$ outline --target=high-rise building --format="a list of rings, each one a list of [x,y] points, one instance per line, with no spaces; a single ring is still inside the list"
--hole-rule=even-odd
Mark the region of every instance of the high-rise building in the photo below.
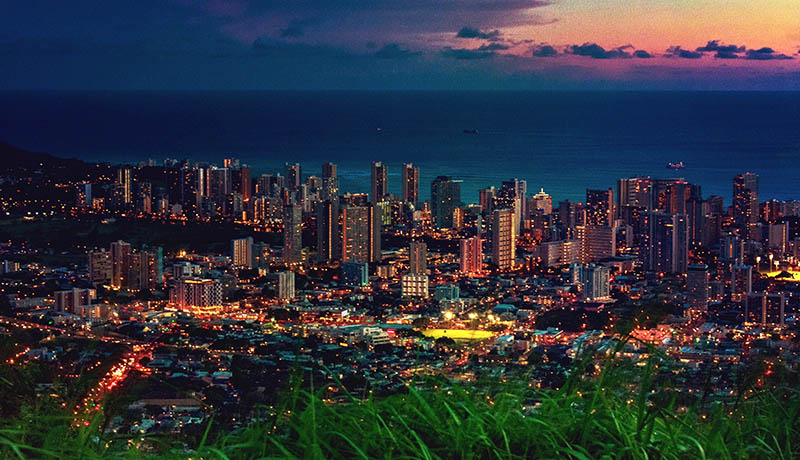
[[[548,267],[557,267],[581,262],[581,245],[579,241],[575,240],[560,240],[541,243],[537,248],[539,257],[543,266]]]
[[[481,208],[481,212],[488,215],[492,213],[496,194],[495,186],[491,186],[484,189],[479,189],[479,203]]]
[[[608,226],[612,224],[614,215],[614,202],[613,189],[610,188],[605,190],[595,190],[587,189],[586,194],[586,226]]]
[[[252,175],[252,171],[250,167],[246,165],[242,165],[240,169],[241,179],[240,188],[240,192],[244,201],[248,201],[251,199],[253,190]]]
[[[91,207],[93,202],[92,188],[92,184],[87,182],[79,184],[77,188],[76,203],[77,207]]]
[[[401,172],[401,180],[402,184],[401,197],[403,201],[416,205],[419,199],[419,167],[414,167],[412,163],[404,163]]]
[[[427,274],[427,246],[425,242],[417,241],[411,241],[409,249],[409,273],[414,274]]]
[[[781,223],[768,225],[768,233],[767,238],[769,248],[782,252],[786,251],[788,244],[789,227],[788,222],[783,222]]]
[[[704,264],[692,264],[687,267],[686,287],[689,306],[693,311],[703,312],[707,311],[709,296],[709,277],[708,266]]]
[[[581,291],[583,299],[592,302],[602,300],[606,300],[610,298],[610,270],[608,267],[593,265],[595,264],[586,265],[572,264],[572,279],[581,286]]]
[[[374,203],[381,202],[388,193],[388,168],[380,162],[372,162],[371,169],[371,179],[370,200]]]
[[[231,253],[233,266],[241,268],[253,268],[254,264],[253,245],[253,237],[247,237],[245,238],[233,239],[231,242]]]
[[[126,167],[122,167],[118,169],[117,184],[119,188],[122,201],[126,206],[132,203],[132,172],[130,168]]]
[[[685,215],[677,215],[655,212],[648,212],[643,215],[644,221],[641,227],[640,244],[640,254],[645,270],[674,273],[686,273],[688,261],[688,223]]]
[[[326,163],[322,165],[322,188],[320,198],[324,201],[329,200],[338,202],[339,185],[337,169],[337,165],[332,163]]]
[[[111,260],[111,254],[108,250],[104,249],[99,251],[90,251],[88,259],[88,269],[90,280],[94,285],[102,284],[103,285],[108,285],[111,283],[113,270]]]
[[[339,240],[340,233],[339,228],[339,209],[337,201],[329,200],[324,200],[317,204],[316,218],[317,228],[317,259],[320,261],[331,261],[340,258],[339,251],[341,247]]]
[[[552,197],[548,194],[544,192],[542,187],[539,192],[531,197],[530,201],[529,212],[531,213],[540,212],[544,215],[548,215],[552,213]]]
[[[428,297],[429,293],[429,280],[427,275],[419,274],[406,274],[401,279],[401,293],[402,297],[410,298],[415,297],[422,297],[420,298]]]
[[[73,288],[68,290],[63,290],[54,292],[54,307],[55,311],[71,313],[75,313],[77,308],[84,306],[91,305],[93,300],[96,298],[96,291],[93,289],[87,289]]]
[[[514,210],[509,208],[504,209],[498,209],[494,211],[492,223],[492,262],[499,270],[506,270],[511,268],[515,265],[516,250],[516,225],[514,219]]]
[[[756,323],[767,326],[783,326],[785,322],[786,295],[782,293],[754,293],[744,297],[745,310],[744,314],[745,322],[752,323]]]
[[[291,163],[285,163],[285,184],[286,188],[292,191],[299,189],[302,179],[301,165],[298,163],[289,164]]]
[[[759,184],[758,175],[751,173],[743,173],[735,177],[733,181],[733,205],[734,223],[742,229],[746,229],[750,225],[758,222],[759,214]]]
[[[633,177],[618,180],[617,209],[619,214],[618,217],[622,218],[621,211],[627,207],[632,207],[641,208],[645,210],[651,210],[653,206],[653,181],[648,177]]]
[[[577,226],[575,233],[577,241],[580,245],[581,263],[589,263],[616,256],[618,226],[614,225],[606,225],[602,226]]]
[[[483,241],[481,237],[475,236],[476,237],[467,238],[460,240],[460,269],[462,273],[479,273],[482,271],[483,255]]]
[[[130,275],[132,262],[131,257],[132,253],[130,244],[121,240],[116,242],[112,242],[110,250],[112,275],[111,278],[111,287],[115,289],[127,289],[130,285]]]
[[[453,222],[454,210],[461,206],[461,180],[454,180],[450,177],[446,176],[438,176],[433,181],[431,185],[431,210],[435,226],[438,228],[453,228]]]
[[[526,208],[526,182],[514,178],[503,182],[502,181],[501,186],[493,200],[493,209],[502,209],[506,208],[514,210],[515,230],[517,234],[521,234],[522,224],[527,215],[525,210]]]
[[[296,204],[288,204],[284,206],[283,221],[283,259],[285,263],[292,264],[302,262],[302,208]]]
[[[170,299],[173,304],[182,309],[199,309],[222,306],[223,302],[223,286],[219,281],[211,279],[185,278],[177,281],[170,293]]]
[[[296,297],[295,288],[295,273],[291,271],[286,271],[278,273],[278,291],[277,289],[278,298],[282,301],[291,301]]]
[[[743,264],[735,265],[731,268],[731,291],[734,297],[740,297],[752,293],[752,266]]]
[[[382,258],[381,247],[381,228],[379,208],[373,205],[366,206],[345,206],[341,212],[341,234],[340,241],[342,245],[341,256],[344,262],[354,261],[364,263],[379,262]]]

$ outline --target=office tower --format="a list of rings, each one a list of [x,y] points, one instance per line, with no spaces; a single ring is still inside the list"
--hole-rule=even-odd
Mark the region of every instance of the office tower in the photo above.
[[[617,212],[621,213],[623,209],[627,207],[634,207],[649,210],[653,208],[653,181],[648,177],[634,177],[630,178],[618,179],[617,202]],[[618,217],[622,218],[621,214]]]
[[[671,214],[687,214],[686,207],[686,203],[692,194],[693,186],[685,181],[681,179],[673,182],[668,185],[665,192],[666,196],[665,202],[667,212]]]
[[[250,167],[246,165],[242,165],[240,169],[241,180],[239,193],[240,192],[244,201],[249,201],[252,197],[253,188],[252,177],[252,171]]]
[[[116,242],[112,242],[110,247],[112,275],[111,278],[111,287],[115,289],[126,289],[129,285],[129,277],[131,266],[131,247],[129,243],[120,240]]]
[[[231,253],[233,266],[239,268],[254,268],[253,237],[247,237],[245,238],[233,239],[231,242]]]
[[[223,167],[228,168],[234,169],[238,169],[240,166],[240,160],[235,158],[226,158],[224,159],[223,160]]]
[[[482,249],[483,243],[482,237],[476,236],[470,238],[460,239],[460,272],[470,274],[482,272],[483,253]]]
[[[119,189],[121,201],[126,205],[131,204],[132,202],[132,172],[130,168],[124,167],[120,167],[118,170],[117,181],[117,185]]]
[[[438,176],[433,181],[431,185],[431,210],[435,227],[440,228],[453,228],[453,210],[461,206],[461,180],[454,180],[450,177],[446,176]]]
[[[707,228],[705,220],[706,222],[705,204],[701,197],[692,195],[686,203],[686,213],[688,221],[689,239],[690,243],[695,244],[702,244],[706,241],[705,232]]]
[[[740,296],[752,293],[752,266],[743,264],[733,265],[731,269],[731,291],[734,296]]]
[[[317,259],[320,261],[331,261],[340,258],[339,225],[339,209],[337,201],[326,200],[317,204],[316,218],[317,228]]]
[[[371,177],[370,200],[371,202],[376,203],[382,201],[387,194],[388,196],[388,168],[380,162],[372,162],[371,167]]]
[[[595,190],[587,189],[586,194],[586,226],[605,226],[609,225],[613,222],[614,212],[614,202],[613,189],[610,188],[605,190]]]
[[[457,285],[451,284],[441,285],[436,287],[434,291],[434,299],[438,301],[458,301],[460,298],[460,289]]]
[[[616,256],[617,244],[617,237],[618,225],[606,225],[604,226],[577,226],[575,234],[577,240],[580,246],[581,262],[585,264]]]
[[[412,297],[423,298],[428,297],[429,293],[429,280],[427,275],[421,274],[406,274],[401,279],[401,296],[407,298],[414,298]]]
[[[496,192],[494,185],[484,189],[479,189],[479,203],[481,208],[481,212],[486,214],[490,214],[493,210],[494,198],[495,200]]]
[[[708,266],[704,264],[692,264],[687,267],[686,287],[687,291],[688,302],[691,309],[696,311],[703,312],[707,311],[709,295],[709,277]]]
[[[278,272],[278,283],[277,296],[280,301],[291,301],[296,297],[295,286],[295,273],[291,271]]]
[[[427,274],[427,246],[425,242],[417,241],[411,241],[409,249],[409,273],[414,274]]]
[[[552,213],[552,197],[548,194],[544,192],[542,187],[539,192],[531,197],[530,201],[529,212],[532,214],[540,211],[544,215],[548,215]]]
[[[178,307],[182,309],[198,309],[223,306],[223,286],[219,281],[210,279],[185,278],[177,281],[170,293],[170,301]]]
[[[404,163],[402,167],[401,176],[402,185],[401,196],[403,201],[416,205],[419,199],[419,168],[414,167],[412,163]]]
[[[516,225],[514,219],[514,210],[509,208],[495,210],[493,214],[492,227],[492,262],[499,270],[506,270],[512,268],[515,264],[516,238]]]
[[[93,202],[92,191],[92,183],[82,183],[77,186],[76,199],[76,205],[79,207],[91,207]]]
[[[644,221],[641,229],[643,233],[640,237],[640,254],[645,270],[674,273],[685,273],[687,269],[688,257],[688,223],[685,215],[677,215],[655,212],[644,213]]]
[[[361,287],[367,286],[368,282],[368,263],[352,262],[345,262],[341,264],[342,279],[341,277],[342,284],[346,285],[346,286]]]
[[[381,236],[380,209],[372,204],[367,206],[345,206],[341,212],[341,257],[344,262],[354,261],[363,263],[380,262],[382,257],[381,250]]]
[[[102,284],[106,285],[111,283],[113,268],[112,270],[111,253],[105,249],[98,251],[90,251],[88,257],[88,271],[91,282],[96,285],[98,284]]]
[[[558,213],[557,212],[558,221],[563,227],[568,228],[572,228],[576,226],[576,205],[567,199],[563,201],[559,202]]]
[[[502,209],[506,208],[514,210],[515,226],[515,230],[517,234],[521,233],[522,224],[525,218],[525,197],[524,193],[526,189],[526,183],[515,178],[514,179],[503,181],[493,201],[493,209]]]
[[[544,242],[537,246],[538,256],[541,262],[544,267],[557,267],[581,262],[581,245],[579,241],[575,240],[561,240],[557,241]]]
[[[753,173],[745,173],[736,176],[733,181],[733,211],[735,224],[741,229],[745,229],[750,225],[758,222],[759,214],[759,191],[758,176]]]
[[[288,190],[293,191],[298,189],[302,181],[302,177],[301,166],[299,163],[285,163],[284,168],[284,181],[285,181],[284,185]]]
[[[785,322],[786,295],[782,293],[752,293],[742,297],[744,298],[744,322],[759,324],[765,326],[783,326]]]
[[[322,187],[320,199],[324,201],[329,200],[338,200],[339,188],[337,165],[332,163],[326,163],[322,165]]]
[[[571,267],[573,281],[580,285],[583,299],[591,302],[601,300],[606,300],[610,298],[610,268],[591,264],[587,265],[577,264],[573,264]]]
[[[226,202],[228,195],[233,192],[232,185],[232,174],[230,169],[224,168],[212,167],[209,171],[209,188],[208,197],[216,203],[217,207],[221,207],[222,204]]]
[[[91,305],[93,300],[96,298],[96,293],[95,289],[87,289],[74,288],[67,290],[62,290],[54,292],[54,310],[60,312],[75,313],[77,308],[84,306]]]
[[[302,262],[302,210],[300,206],[296,204],[286,204],[283,209],[283,259],[285,263],[290,264]]]

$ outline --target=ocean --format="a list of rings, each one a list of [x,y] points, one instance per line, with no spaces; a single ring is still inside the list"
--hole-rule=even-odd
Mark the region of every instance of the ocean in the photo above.
[[[478,190],[513,177],[527,180],[529,194],[543,189],[555,199],[585,200],[585,189],[615,187],[617,178],[633,176],[680,177],[702,186],[704,196],[721,195],[729,205],[734,175],[747,171],[760,174],[760,199],[800,199],[800,93],[648,92],[1,92],[0,97],[0,140],[24,149],[89,160],[115,163],[170,158],[217,162],[228,156],[239,158],[257,173],[282,172],[284,162],[300,162],[305,175],[320,174],[322,162],[338,163],[342,191],[368,192],[371,161],[382,161],[389,166],[389,191],[399,194],[400,164],[411,161],[420,168],[422,198],[429,198],[431,180],[440,174],[462,179],[462,201],[478,202]],[[683,161],[685,168],[679,171],[667,170],[666,163]]]

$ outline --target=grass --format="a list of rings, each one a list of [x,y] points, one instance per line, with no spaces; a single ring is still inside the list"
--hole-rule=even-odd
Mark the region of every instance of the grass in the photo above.
[[[670,364],[660,356],[651,357],[643,367],[633,366],[612,354],[601,368],[586,360],[579,361],[566,383],[560,390],[538,390],[525,379],[483,382],[479,385],[455,385],[442,378],[426,378],[409,385],[405,393],[385,398],[349,398],[349,402],[333,404],[324,397],[326,393],[308,382],[304,390],[286,391],[279,405],[264,412],[268,415],[247,427],[214,436],[213,420],[188,448],[176,447],[169,438],[108,439],[99,433],[100,421],[78,430],[67,429],[59,418],[41,415],[41,409],[30,411],[0,431],[0,458],[96,459],[100,458],[217,459],[462,459],[714,459],[792,459],[800,456],[800,397],[795,389],[778,387],[760,392],[740,387],[736,397],[724,402],[711,402],[701,397],[686,405],[684,395],[673,390],[661,370]]]

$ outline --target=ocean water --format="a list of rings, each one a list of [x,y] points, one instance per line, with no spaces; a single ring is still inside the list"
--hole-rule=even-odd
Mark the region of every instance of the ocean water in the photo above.
[[[252,166],[256,173],[280,172],[285,162],[301,162],[304,175],[319,174],[322,162],[338,163],[342,191],[369,191],[370,161],[382,161],[390,167],[390,192],[399,193],[400,163],[412,162],[420,168],[422,198],[429,197],[430,181],[439,174],[462,179],[462,200],[477,203],[477,190],[513,177],[527,180],[529,194],[543,188],[557,201],[563,199],[584,200],[586,188],[615,187],[616,179],[629,176],[680,177],[703,186],[703,196],[722,195],[729,204],[733,176],[746,170],[760,174],[761,198],[800,199],[800,93],[646,92],[42,92],[0,93],[0,139],[25,149],[90,160],[131,163],[146,159],[183,158],[221,163],[222,158],[233,156]],[[677,173],[666,168],[666,163],[682,161],[687,167]],[[478,130],[478,134],[466,134],[463,130]]]

